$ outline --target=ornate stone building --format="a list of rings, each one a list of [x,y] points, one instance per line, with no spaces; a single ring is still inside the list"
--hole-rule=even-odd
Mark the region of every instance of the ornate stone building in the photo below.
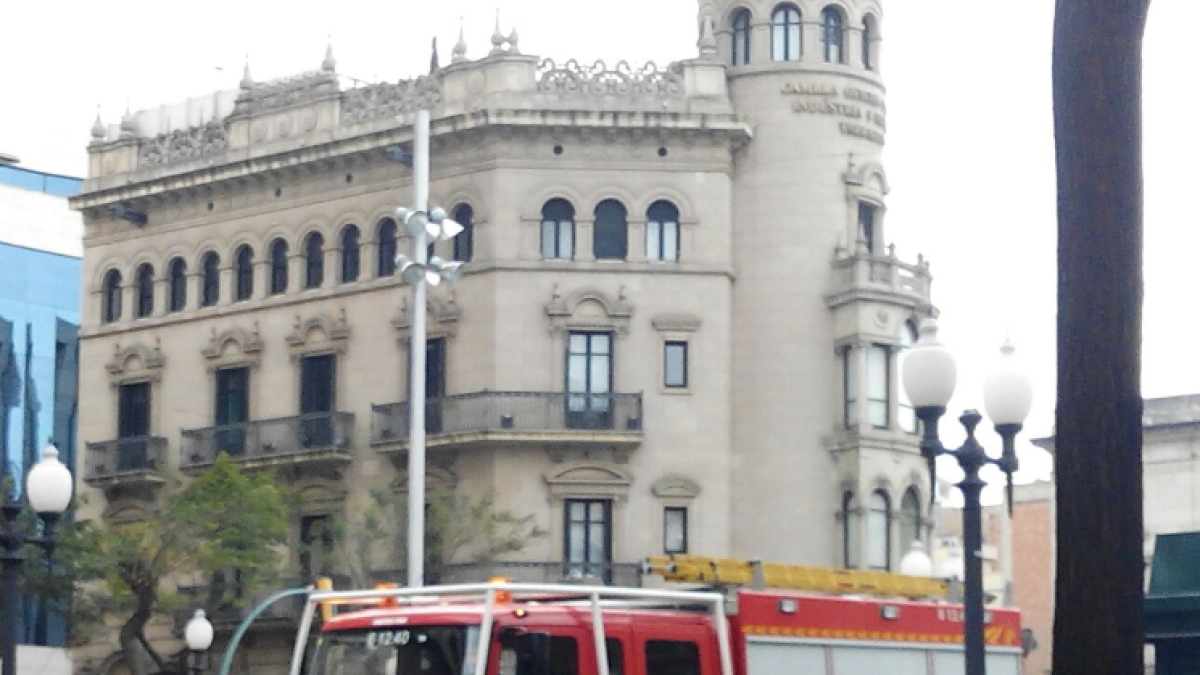
[[[489,54],[472,60],[460,40],[449,64],[408,82],[343,87],[331,53],[316,72],[260,83],[247,72],[237,91],[211,95],[171,110],[128,114],[116,128],[96,124],[85,193],[72,201],[86,221],[81,380],[89,400],[80,417],[82,492],[91,494],[86,516],[114,521],[137,517],[142,503],[160,497],[166,471],[196,472],[225,449],[248,466],[270,466],[307,497],[294,534],[298,543],[328,516],[354,517],[372,489],[405,490],[407,358],[411,290],[398,283],[393,257],[412,246],[390,215],[411,200],[411,170],[397,159],[411,149],[413,110],[432,109],[432,204],[445,207],[468,231],[434,253],[469,263],[459,285],[432,291],[428,317],[428,482],[464,494],[495,493],[498,508],[532,516],[547,533],[497,570],[526,580],[590,574],[615,583],[639,583],[637,561],[648,555],[676,551],[888,569],[926,526],[927,478],[897,373],[916,318],[929,310],[929,266],[896,258],[886,211],[887,178],[880,160],[885,129],[880,6],[876,0],[700,1],[698,56],[662,67],[558,62],[520,53],[516,35],[495,34]],[[296,552],[291,563],[303,573],[307,558]]]

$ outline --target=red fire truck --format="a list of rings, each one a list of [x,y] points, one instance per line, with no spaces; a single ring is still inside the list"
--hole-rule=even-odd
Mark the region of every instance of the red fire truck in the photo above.
[[[716,590],[633,589],[567,584],[528,584],[497,581],[474,585],[317,592],[310,596],[293,657],[292,675],[808,675],[950,675],[963,673],[963,617],[961,605],[940,600],[910,599],[904,595],[936,596],[947,587],[942,582],[880,573],[860,573],[691,557],[649,560],[648,570],[670,579],[706,583]],[[987,672],[992,675],[1020,675],[1022,658],[1020,616],[1015,609],[989,608],[986,614]],[[842,596],[793,590],[796,585],[850,593],[887,588],[891,597]],[[312,641],[309,630],[318,612],[328,614]],[[332,615],[333,605],[370,605]]]

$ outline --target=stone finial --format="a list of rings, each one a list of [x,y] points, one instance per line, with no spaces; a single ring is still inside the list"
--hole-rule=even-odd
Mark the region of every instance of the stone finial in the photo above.
[[[702,20],[701,25],[701,32],[698,44],[699,51],[701,58],[715,58],[717,55],[717,46],[715,38],[715,31],[713,21],[711,15],[705,15]]]
[[[492,48],[489,55],[497,55],[503,53],[503,46],[505,42],[505,37],[502,33],[500,27],[500,12],[497,8],[494,32],[491,38]]]
[[[452,51],[452,63],[458,63],[466,60],[467,46],[465,38],[463,23],[462,19],[460,17],[460,33],[458,39],[458,41]]]
[[[323,60],[321,64],[321,71],[329,73],[334,73],[336,69],[336,61],[333,55],[331,37],[327,43],[327,49]]]
[[[514,25],[507,39],[509,44],[509,52],[513,54],[519,54],[519,36],[517,30]]]
[[[136,137],[137,133],[136,119],[130,111],[128,99],[127,101],[126,110],[120,124],[120,138],[124,139]]]
[[[253,88],[254,82],[251,76],[249,65],[248,56],[247,55],[242,78],[239,84],[240,89],[248,91]]]
[[[98,105],[96,118],[91,128],[91,135],[94,142],[102,142],[106,140],[107,134],[107,129],[101,119],[100,110]]]
[[[431,51],[430,65],[429,74],[435,74],[439,69],[439,64],[437,44],[437,40],[436,36],[432,38]]]

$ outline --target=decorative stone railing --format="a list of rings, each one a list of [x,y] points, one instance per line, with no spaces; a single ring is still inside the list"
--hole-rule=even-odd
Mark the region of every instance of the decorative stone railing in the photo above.
[[[442,94],[440,83],[436,77],[422,76],[412,80],[404,80],[397,83],[374,84],[345,91],[342,95],[340,122],[342,126],[351,126],[371,121],[380,118],[387,118],[425,108],[430,108],[441,102]]]
[[[916,264],[910,264],[899,261],[895,256],[894,250],[890,246],[888,254],[883,256],[874,255],[860,251],[837,259],[833,263],[835,275],[835,292],[842,292],[858,287],[871,287],[927,299],[930,293],[931,277],[928,264],[921,255]]]
[[[153,167],[193,160],[222,153],[228,148],[228,138],[224,124],[217,121],[211,121],[205,124],[174,131],[140,141],[138,160],[139,168]]]
[[[682,98],[686,92],[682,65],[673,63],[662,69],[652,63],[632,67],[627,61],[620,61],[611,69],[602,61],[597,61],[591,65],[583,65],[572,58],[560,66],[551,59],[542,59],[538,69],[538,91],[545,93],[596,96],[625,96],[635,98]]]

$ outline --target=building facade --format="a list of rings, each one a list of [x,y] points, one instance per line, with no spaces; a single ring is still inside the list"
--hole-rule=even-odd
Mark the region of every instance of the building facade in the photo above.
[[[83,224],[81,216],[70,209],[67,199],[81,191],[82,180],[29,170],[12,163],[0,162],[0,462],[0,477],[10,477],[15,485],[23,485],[23,477],[38,459],[42,448],[51,441],[59,446],[63,463],[73,468],[78,394],[78,332],[80,317],[80,285]],[[36,598],[23,598],[21,642],[28,645],[63,646],[66,640],[66,624]]]
[[[407,370],[411,293],[396,277],[394,257],[413,246],[392,212],[412,201],[411,169],[394,159],[411,151],[413,110],[428,107],[432,116],[431,205],[444,207],[467,231],[431,251],[468,264],[460,284],[430,291],[427,387],[428,484],[461,494],[494,494],[497,508],[529,516],[546,532],[500,568],[458,570],[467,576],[498,570],[526,580],[586,576],[614,583],[640,583],[637,562],[647,555],[683,552],[888,570],[928,527],[927,475],[897,373],[919,317],[931,311],[929,264],[897,259],[886,214],[887,178],[880,159],[885,131],[880,4],[874,1],[832,2],[701,1],[698,16],[698,56],[662,67],[585,66],[526,55],[498,29],[486,56],[472,60],[461,40],[447,66],[402,83],[342,87],[331,51],[316,72],[256,83],[248,69],[238,89],[94,127],[85,192],[72,202],[86,221],[81,382],[99,398],[81,415],[81,491],[93,495],[87,516],[119,523],[162,494],[166,470],[195,473],[223,449],[250,467],[271,467],[305,496],[291,563],[300,575],[312,572],[301,553],[324,518],[360,513],[371,490],[407,491]]]

